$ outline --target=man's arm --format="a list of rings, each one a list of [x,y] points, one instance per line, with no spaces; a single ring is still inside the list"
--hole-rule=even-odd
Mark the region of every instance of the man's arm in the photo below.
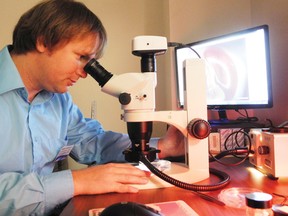
[[[35,213],[38,215],[45,215],[53,209],[60,203],[64,202],[72,197],[74,192],[72,176],[70,170],[54,173],[44,176],[40,176],[35,173],[23,174],[12,172],[7,172],[0,175],[0,215],[13,215],[17,214],[24,215],[29,215]]]

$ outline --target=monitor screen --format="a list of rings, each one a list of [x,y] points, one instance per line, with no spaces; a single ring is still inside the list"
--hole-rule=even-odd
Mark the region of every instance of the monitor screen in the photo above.
[[[224,110],[229,109],[244,109],[267,108],[272,107],[272,96],[271,75],[270,64],[269,41],[269,31],[267,25],[263,25],[252,28],[191,43],[175,47],[177,88],[179,106],[183,108],[184,102],[184,72],[183,67],[185,59],[196,58],[201,58],[205,60],[206,64],[206,77],[207,103],[208,109]]]

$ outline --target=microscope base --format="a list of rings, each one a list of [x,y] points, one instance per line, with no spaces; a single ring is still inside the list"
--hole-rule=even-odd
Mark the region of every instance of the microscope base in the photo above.
[[[173,162],[170,169],[163,172],[173,178],[186,183],[192,184],[206,179],[209,178],[209,167],[200,169],[194,168],[195,169],[188,168],[185,164],[181,163],[175,163]],[[162,188],[175,186],[171,184],[166,182],[158,177],[156,175],[152,174],[148,183],[144,185],[132,185],[140,190],[145,189],[149,189]]]

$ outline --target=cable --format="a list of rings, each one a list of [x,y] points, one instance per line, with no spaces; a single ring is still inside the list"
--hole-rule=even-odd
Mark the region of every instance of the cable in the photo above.
[[[220,153],[214,156],[211,153],[210,155],[209,162],[213,162],[216,161],[220,163],[220,164],[232,166],[230,165],[238,165],[243,162],[247,159],[247,154],[252,153],[248,149],[244,147],[245,148],[237,148],[229,150],[223,151]],[[243,155],[241,154],[246,154],[246,156],[239,162],[235,164],[229,164],[221,162],[220,159],[230,155]]]
[[[235,109],[235,110],[238,114],[242,116],[243,117],[238,117],[237,120],[245,122],[257,122],[259,119],[256,117],[249,117],[248,111],[245,109],[243,109],[245,113],[245,115],[242,113],[237,109]]]
[[[185,45],[184,44],[177,42],[168,42],[167,46],[170,47],[177,47]]]
[[[235,109],[236,112],[242,116],[247,119],[249,118],[248,111],[245,109],[244,108],[245,115],[242,113],[237,109]]]
[[[248,158],[250,153],[251,153],[252,144],[251,139],[248,133],[241,129],[236,131],[235,131],[228,135],[229,136],[225,139],[224,144],[226,151],[223,151],[218,154],[215,157],[209,150],[210,159],[209,157],[209,162],[213,162],[215,161],[223,165],[230,166],[236,166],[242,163]],[[232,155],[239,158],[238,155],[242,155],[245,154],[245,156],[239,162],[233,163],[225,163],[219,160],[222,158],[228,155]],[[249,142],[248,147],[249,148],[245,147],[243,148],[239,145],[237,136],[238,136],[239,133],[243,133],[247,138]],[[236,134],[236,136],[234,137],[236,141],[237,147],[233,149],[228,149],[227,147],[227,143],[231,136]]]
[[[184,44],[176,42],[168,42],[168,47],[183,47],[188,48],[194,52],[198,57],[199,58],[201,58],[200,54],[194,49],[190,46],[188,44]]]
[[[270,119],[266,119],[266,122],[267,120],[269,124],[268,127],[274,128],[275,127],[272,120]]]
[[[230,180],[230,176],[227,174],[221,171],[211,168],[209,169],[210,173],[215,175],[221,179],[221,180],[223,180],[218,183],[209,185],[199,185],[186,183],[173,178],[164,173],[151,164],[149,160],[146,158],[144,154],[140,154],[140,161],[154,174],[163,180],[175,186],[179,187],[183,189],[194,191],[208,191],[217,190],[222,188],[229,184]]]
[[[242,129],[238,129],[240,130],[235,131],[228,135],[224,142],[224,146],[226,150],[230,150],[229,149],[227,144],[230,138],[231,137],[232,143],[231,141],[232,145],[233,148],[233,145],[234,141],[233,143],[234,140],[236,144],[236,148],[239,147],[240,147],[241,143],[239,145],[239,140],[241,139],[238,139],[238,137],[240,133],[243,134],[249,138],[247,139],[250,139],[249,134],[248,134]],[[236,136],[232,137],[234,135]],[[244,140],[243,141],[244,143]],[[249,141],[250,143],[250,140]]]

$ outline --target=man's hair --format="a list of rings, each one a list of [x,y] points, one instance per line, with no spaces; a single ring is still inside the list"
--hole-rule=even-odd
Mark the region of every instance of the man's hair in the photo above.
[[[41,39],[45,46],[52,50],[57,45],[68,42],[75,37],[82,36],[93,33],[98,34],[100,41],[96,58],[98,58],[102,55],[107,39],[106,31],[99,18],[82,3],[71,0],[47,0],[38,4],[21,16],[13,32],[13,51],[18,54],[23,54],[36,49],[37,40]]]

